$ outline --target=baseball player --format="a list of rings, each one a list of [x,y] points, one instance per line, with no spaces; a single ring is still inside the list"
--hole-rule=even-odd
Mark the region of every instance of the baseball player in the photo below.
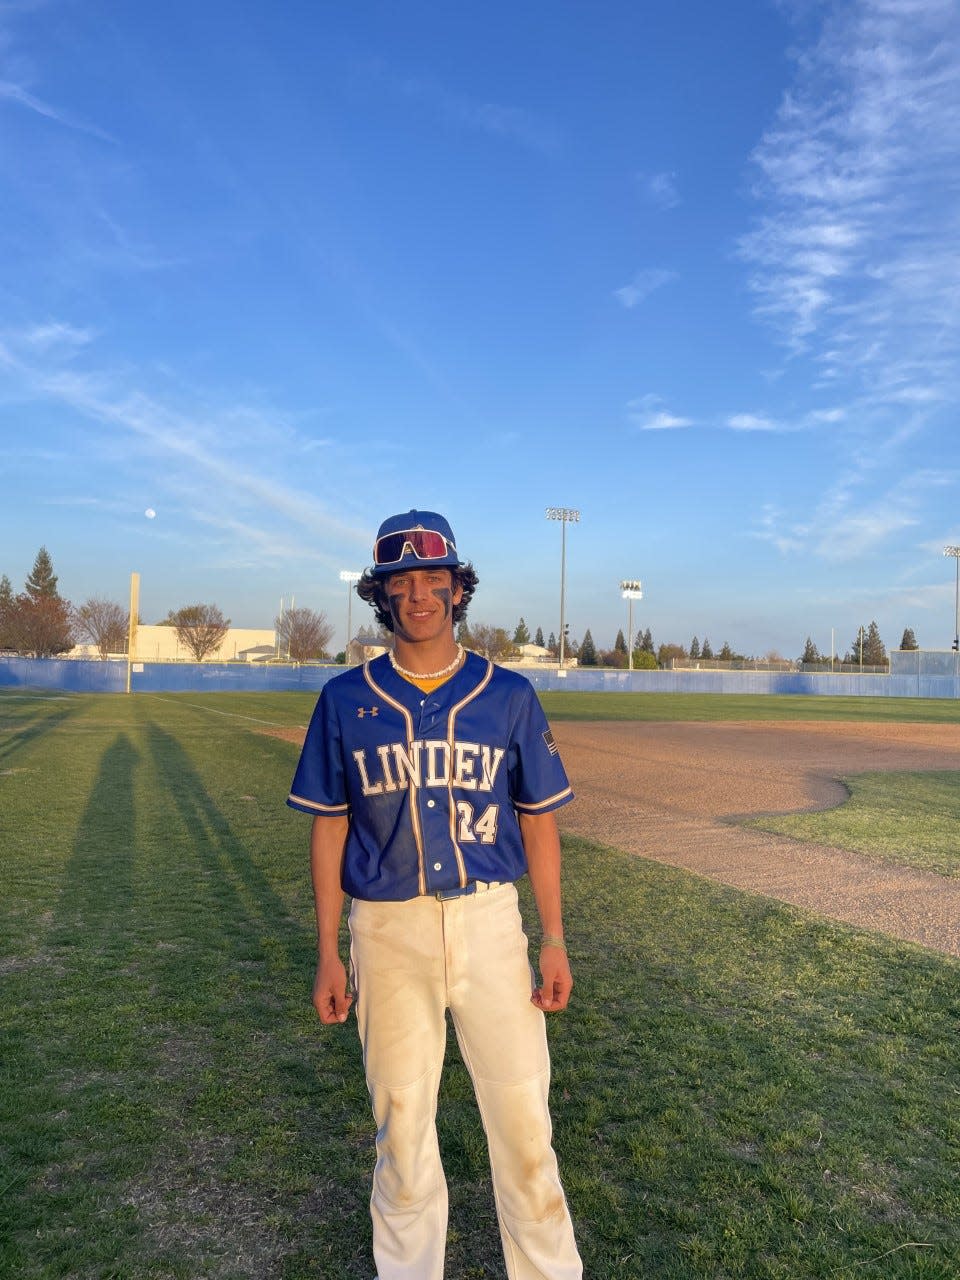
[[[377,1280],[443,1280],[448,1197],[434,1127],[449,1010],[486,1130],[501,1239],[509,1280],[581,1280],[582,1268],[552,1146],[548,1098],[550,1067],[543,1014],[566,1008],[573,983],[563,939],[559,842],[554,811],[573,796],[545,717],[528,680],[458,646],[453,635],[478,582],[471,565],[461,562],[449,523],[435,512],[413,510],[383,521],[358,591],[395,638],[391,652],[331,680],[322,688],[287,803],[314,816],[310,854],[320,952],[312,999],[322,1023],[343,1023],[353,1002],[337,940],[345,892],[350,895],[350,966],[367,1084],[377,1128],[371,1209]],[[540,983],[534,982],[513,882],[528,873],[541,924]]]

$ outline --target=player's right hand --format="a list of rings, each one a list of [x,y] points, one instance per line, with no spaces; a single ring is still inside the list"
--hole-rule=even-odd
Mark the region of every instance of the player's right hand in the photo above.
[[[319,961],[314,982],[312,1003],[322,1023],[327,1024],[345,1023],[350,1008],[353,1002],[353,996],[347,993],[347,975],[343,963],[338,959],[334,962]]]

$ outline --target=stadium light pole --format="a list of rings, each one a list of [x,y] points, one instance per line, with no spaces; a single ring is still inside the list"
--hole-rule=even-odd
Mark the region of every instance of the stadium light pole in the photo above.
[[[351,637],[352,623],[352,603],[353,585],[360,580],[361,572],[346,570],[340,570],[339,579],[347,584],[347,627],[344,653],[346,665],[349,665],[349,645]]]
[[[955,637],[953,648],[960,655],[960,546],[949,545],[944,548],[944,556],[954,557],[956,566],[955,613]]]
[[[633,667],[633,634],[632,613],[633,601],[642,599],[642,585],[640,580],[624,580],[619,583],[623,598],[628,600],[628,635],[627,639],[628,655],[628,669],[632,671]]]
[[[580,510],[563,507],[547,507],[546,512],[546,519],[560,521],[562,530],[561,553],[560,622],[559,649],[559,669],[563,669],[565,650],[564,622],[565,610],[565,533],[567,524],[573,522],[580,522]]]

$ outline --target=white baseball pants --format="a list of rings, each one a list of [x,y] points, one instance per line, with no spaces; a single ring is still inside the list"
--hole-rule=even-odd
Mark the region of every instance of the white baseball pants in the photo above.
[[[447,1188],[440,1160],[435,1121],[446,1036],[445,1010],[449,1007],[463,1058],[471,1076],[488,1142],[494,1195],[509,1280],[581,1280],[582,1268],[552,1146],[548,1098],[550,1067],[543,1014],[531,1004],[532,978],[514,885],[505,884],[483,892],[443,901],[426,896],[399,903],[354,900],[350,911],[351,959],[367,1084],[378,1129],[371,1206],[374,1256],[380,1280],[442,1280],[447,1226]]]

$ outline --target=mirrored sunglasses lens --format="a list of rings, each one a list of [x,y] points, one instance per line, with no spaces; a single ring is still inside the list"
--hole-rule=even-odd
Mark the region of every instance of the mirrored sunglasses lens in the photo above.
[[[405,546],[409,545],[415,555],[421,559],[437,559],[445,557],[447,553],[447,544],[442,535],[433,531],[425,530],[412,530],[383,536],[379,539],[374,550],[374,559],[376,564],[390,564],[402,559]]]

